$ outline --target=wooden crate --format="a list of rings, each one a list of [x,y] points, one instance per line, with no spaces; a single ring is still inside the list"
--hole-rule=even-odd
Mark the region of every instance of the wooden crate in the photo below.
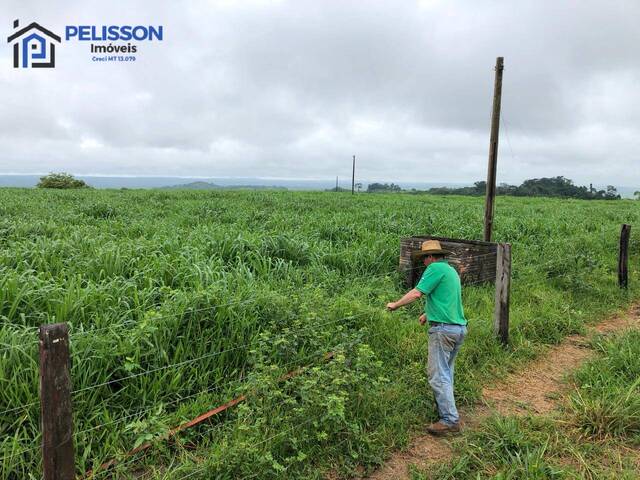
[[[405,283],[408,288],[413,288],[421,278],[424,268],[420,262],[414,265],[411,258],[411,252],[420,250],[422,242],[429,240],[438,240],[444,249],[450,251],[449,262],[460,274],[462,285],[476,284],[489,282],[495,284],[496,276],[497,243],[471,240],[455,239],[432,236],[419,236],[401,239],[400,252],[400,269],[405,275]]]

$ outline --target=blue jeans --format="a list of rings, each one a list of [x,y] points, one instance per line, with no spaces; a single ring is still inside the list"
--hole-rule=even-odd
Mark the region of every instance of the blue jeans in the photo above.
[[[454,396],[454,367],[455,359],[459,349],[463,342],[467,332],[467,328],[461,325],[447,324],[432,325],[428,330],[428,375],[429,383],[433,390],[440,418],[445,424],[452,425],[459,421],[459,416],[456,408]]]

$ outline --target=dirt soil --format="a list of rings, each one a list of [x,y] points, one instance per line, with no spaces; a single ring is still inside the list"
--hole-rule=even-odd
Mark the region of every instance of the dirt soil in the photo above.
[[[588,345],[589,339],[595,334],[609,334],[627,329],[640,327],[640,306],[636,306],[623,315],[612,317],[590,328],[586,335],[575,335],[567,337],[562,343],[549,349],[546,353],[522,369],[507,376],[504,380],[483,389],[481,402],[477,405],[460,411],[463,429],[471,429],[495,412],[502,415],[543,414],[556,409],[559,395],[568,386],[563,381],[567,374],[574,370],[595,353]],[[407,450],[394,453],[388,461],[368,478],[372,480],[401,480],[410,478],[409,467],[427,468],[431,465],[449,461],[452,457],[452,450],[448,440],[427,435],[414,438]]]

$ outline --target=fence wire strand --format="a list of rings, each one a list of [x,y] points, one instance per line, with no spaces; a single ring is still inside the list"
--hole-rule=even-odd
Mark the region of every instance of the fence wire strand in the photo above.
[[[175,368],[194,363],[203,359],[221,355],[233,351],[250,348],[252,341],[244,344],[223,350],[203,355],[202,356],[176,363],[150,369],[134,374],[89,386],[78,389],[71,392],[74,395],[79,393],[115,383],[120,382],[148,374],[166,370],[171,368]],[[362,313],[332,320],[320,325],[312,325],[294,331],[290,333],[299,333],[311,329],[316,328],[341,321],[349,320],[369,314],[371,312],[362,312]]]

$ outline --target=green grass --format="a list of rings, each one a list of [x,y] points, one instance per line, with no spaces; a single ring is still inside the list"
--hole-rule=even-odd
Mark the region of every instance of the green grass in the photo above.
[[[594,344],[601,356],[583,366],[576,374],[577,388],[570,398],[570,409],[580,430],[586,437],[601,440],[622,439],[628,443],[640,446],[640,331],[632,331],[618,339],[598,338]]]
[[[558,417],[536,417],[494,416],[485,421],[479,428],[458,440],[454,445],[455,460],[426,471],[413,471],[412,480],[457,480],[486,479],[507,480],[524,479],[539,480],[562,479],[637,479],[638,460],[636,451],[635,458],[625,442],[593,441],[582,438],[574,427],[561,423]]]
[[[640,462],[640,402],[640,331],[630,331],[611,338],[597,338],[593,344],[600,355],[581,366],[573,376],[574,392],[560,403],[554,415],[539,417],[494,416],[485,421],[479,428],[465,435],[455,443],[455,460],[429,472],[415,472],[414,479],[471,479],[484,478],[507,479],[636,479]]]
[[[434,418],[433,400],[425,378],[426,335],[417,323],[419,305],[394,313],[386,313],[383,306],[403,292],[397,268],[400,237],[423,234],[476,239],[482,236],[483,205],[481,198],[253,191],[198,192],[190,191],[51,191],[0,188],[0,479],[40,477],[37,342],[36,327],[42,323],[69,322],[71,331],[73,394],[77,472],[82,472],[242,392],[251,392],[248,403],[153,450],[142,459],[132,458],[121,477],[143,468],[174,479],[193,471],[193,478],[240,478],[261,471],[261,478],[319,478],[328,468],[346,476],[361,464],[369,468],[382,461],[390,449],[404,445],[415,427]],[[474,402],[483,383],[534,357],[544,345],[552,344],[638,298],[638,236],[632,232],[630,290],[621,292],[616,285],[617,247],[620,223],[640,224],[638,203],[514,198],[497,198],[495,239],[513,244],[512,345],[500,349],[492,335],[493,287],[465,287],[463,295],[471,330],[458,362],[457,392],[460,403]],[[286,382],[276,382],[279,375],[300,365],[310,365],[302,374]],[[329,350],[341,352],[343,360],[324,363],[321,355]]]

